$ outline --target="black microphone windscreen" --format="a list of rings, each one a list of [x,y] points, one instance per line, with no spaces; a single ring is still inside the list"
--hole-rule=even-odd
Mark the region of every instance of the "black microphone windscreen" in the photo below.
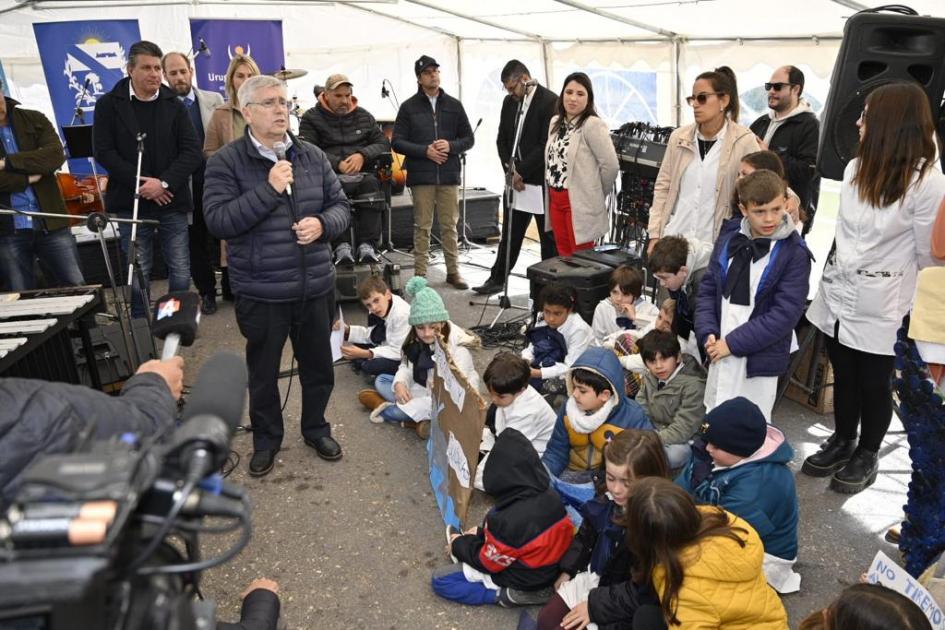
[[[169,334],[175,333],[180,335],[180,345],[187,346],[192,344],[196,335],[200,309],[200,298],[197,293],[185,291],[180,291],[167,294],[156,302],[152,326],[152,335],[159,339],[166,339]]]
[[[286,160],[286,152],[287,148],[285,143],[281,142],[277,142],[273,144],[273,150],[277,156],[278,160]]]
[[[218,352],[208,359],[201,368],[183,411],[182,418],[185,424],[189,419],[202,415],[216,416],[224,421],[232,433],[242,417],[247,395],[247,386],[248,378],[246,365],[242,358],[232,353]]]

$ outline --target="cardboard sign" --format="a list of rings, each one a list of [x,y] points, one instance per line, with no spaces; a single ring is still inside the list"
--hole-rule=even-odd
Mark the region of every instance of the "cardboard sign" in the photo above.
[[[905,596],[914,602],[927,617],[935,630],[945,630],[945,613],[927,590],[916,580],[881,551],[878,551],[871,564],[867,576],[870,583],[883,585]]]
[[[446,347],[438,339],[434,351],[435,359],[431,429],[431,434],[427,445],[431,484],[444,522],[457,528],[464,529],[472,488],[472,478],[478,462],[478,455],[487,406],[486,402],[455,366]]]

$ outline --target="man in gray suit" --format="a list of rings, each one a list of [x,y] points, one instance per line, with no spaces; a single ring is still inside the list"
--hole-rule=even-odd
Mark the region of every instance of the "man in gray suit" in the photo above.
[[[205,225],[202,206],[205,160],[194,173],[191,179],[194,205],[192,222],[189,228],[190,266],[193,282],[201,296],[201,312],[207,316],[217,311],[216,299],[216,281],[213,268],[211,253],[215,248],[211,247],[210,236]],[[205,137],[205,129],[216,107],[223,104],[223,98],[219,93],[201,90],[192,85],[194,71],[190,60],[185,54],[178,52],[169,52],[162,58],[162,66],[166,82],[187,108],[202,148]]]

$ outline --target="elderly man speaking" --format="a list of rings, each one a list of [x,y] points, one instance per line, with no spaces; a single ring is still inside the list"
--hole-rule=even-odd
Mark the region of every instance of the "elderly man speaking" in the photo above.
[[[334,272],[329,244],[349,226],[350,206],[324,152],[288,133],[289,114],[285,86],[272,76],[257,76],[244,81],[237,94],[247,126],[245,134],[216,153],[207,163],[204,194],[204,214],[209,231],[228,243],[230,277],[238,326],[246,341],[246,359],[249,373],[250,417],[253,429],[254,453],[249,465],[249,474],[259,477],[270,472],[282,442],[284,431],[277,381],[285,339],[289,337],[298,363],[302,393],[301,430],[305,443],[325,460],[337,460],[343,455],[324,416],[334,382],[329,336],[334,310]]]

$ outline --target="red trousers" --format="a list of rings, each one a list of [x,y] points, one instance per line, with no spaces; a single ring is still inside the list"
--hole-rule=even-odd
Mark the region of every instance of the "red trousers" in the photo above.
[[[577,251],[593,248],[594,242],[580,243],[575,243],[575,239],[572,218],[572,214],[569,196],[567,189],[558,190],[554,188],[549,188],[549,212],[552,229],[554,234],[559,256],[571,256]]]

